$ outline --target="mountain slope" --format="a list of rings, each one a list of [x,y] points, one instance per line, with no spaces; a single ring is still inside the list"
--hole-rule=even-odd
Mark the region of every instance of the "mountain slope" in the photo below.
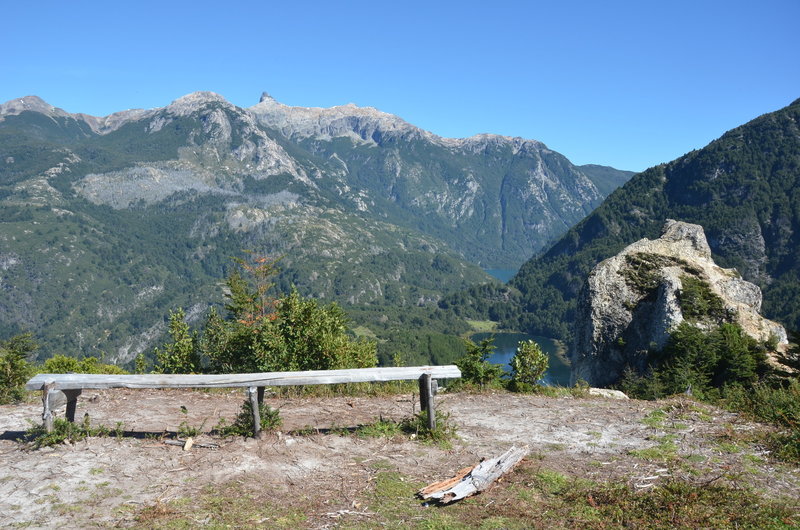
[[[243,248],[282,258],[279,287],[296,286],[306,294],[355,306],[422,307],[437,302],[446,293],[491,280],[477,265],[515,265],[589,211],[602,197],[590,178],[539,142],[486,135],[462,140],[443,139],[380,111],[349,106],[327,109],[301,109],[283,106],[267,97],[250,109],[236,107],[217,94],[200,92],[185,96],[160,109],[125,111],[101,118],[68,113],[32,96],[0,105],[0,285],[5,295],[0,301],[0,335],[33,329],[44,343],[43,354],[108,352],[110,359],[124,363],[153,344],[164,329],[163,317],[171,307],[184,306],[192,318],[199,318],[209,303],[221,301],[219,283]]]
[[[727,133],[704,148],[690,153],[672,162],[651,168],[637,175],[607,198],[601,206],[570,230],[547,251],[524,265],[511,284],[522,292],[522,311],[508,322],[533,332],[565,337],[570,335],[569,323],[574,321],[575,299],[588,273],[596,263],[619,252],[625,246],[643,237],[656,238],[666,219],[671,218],[704,226],[715,259],[724,267],[736,267],[744,278],[759,285],[764,293],[764,315],[779,321],[791,329],[800,329],[800,126],[800,99],[783,109],[762,116]]]
[[[372,109],[348,105],[326,109],[291,107],[279,103],[265,94],[259,103],[250,109],[259,122],[312,154],[328,178],[318,181],[319,185],[353,204],[359,210],[379,213],[392,222],[442,238],[469,260],[486,268],[509,268],[517,266],[592,210],[615,187],[627,180],[631,174],[611,168],[601,171],[583,171],[538,141],[484,134],[462,139],[442,138],[414,126],[395,116]],[[601,193],[595,181],[606,191]]]

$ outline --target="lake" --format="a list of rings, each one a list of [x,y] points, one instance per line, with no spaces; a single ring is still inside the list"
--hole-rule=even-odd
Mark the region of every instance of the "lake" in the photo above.
[[[536,341],[549,358],[549,367],[543,379],[545,385],[569,387],[570,383],[570,366],[565,360],[562,355],[558,355],[559,347],[558,343],[552,339],[546,337],[534,336],[522,333],[495,333],[494,345],[496,349],[489,359],[491,363],[503,365],[506,371],[510,371],[509,362],[514,355],[519,342],[525,340],[532,340]],[[478,333],[471,336],[471,340],[477,343],[493,334],[491,333]]]
[[[485,272],[499,280],[504,283],[508,283],[513,276],[518,272],[518,269],[485,269]]]

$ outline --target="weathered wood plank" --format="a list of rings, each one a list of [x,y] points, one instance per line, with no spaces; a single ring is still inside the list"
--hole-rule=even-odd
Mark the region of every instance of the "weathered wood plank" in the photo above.
[[[484,461],[471,468],[462,469],[453,478],[432,484],[420,490],[417,494],[424,499],[433,499],[443,504],[456,501],[483,491],[502,476],[512,470],[529,452],[528,445],[521,448],[513,447],[503,454],[495,458]]]
[[[43,390],[46,383],[53,382],[56,389],[153,388],[196,388],[306,385],[375,382],[418,379],[422,374],[429,374],[433,378],[459,378],[462,374],[456,365],[443,366],[393,367],[293,372],[279,372],[236,374],[148,374],[127,375],[107,374],[39,374],[30,379],[25,386],[29,390]]]

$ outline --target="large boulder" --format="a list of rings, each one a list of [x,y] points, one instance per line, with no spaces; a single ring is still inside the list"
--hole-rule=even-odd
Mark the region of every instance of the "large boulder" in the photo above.
[[[787,334],[782,326],[760,316],[761,292],[758,286],[746,281],[733,269],[724,269],[715,265],[702,226],[668,220],[659,239],[653,240],[643,239],[628,246],[617,255],[598,264],[588,277],[578,301],[575,343],[570,351],[573,381],[584,380],[593,386],[605,386],[617,382],[627,366],[641,373],[647,369],[649,351],[662,349],[673,330],[686,318],[681,303],[681,293],[686,282],[700,283],[723,302],[717,304],[716,314],[705,317],[692,314],[692,323],[701,327],[711,327],[723,320],[736,323],[748,334],[761,342],[777,340],[780,351],[787,347]]]

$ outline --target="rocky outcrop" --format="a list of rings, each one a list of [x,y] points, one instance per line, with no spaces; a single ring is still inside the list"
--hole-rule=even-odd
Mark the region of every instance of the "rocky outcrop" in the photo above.
[[[668,219],[659,240],[642,239],[630,245],[617,255],[600,263],[589,276],[578,301],[576,335],[571,353],[573,381],[582,379],[595,386],[605,386],[617,381],[626,367],[642,372],[646,369],[649,351],[661,349],[674,329],[686,318],[680,302],[684,282],[700,280],[723,303],[716,316],[705,318],[692,317],[695,324],[702,327],[712,326],[720,319],[738,323],[747,334],[760,341],[767,341],[777,337],[780,349],[788,343],[784,327],[760,316],[761,292],[757,286],[742,279],[734,269],[723,269],[715,264],[702,226]]]

